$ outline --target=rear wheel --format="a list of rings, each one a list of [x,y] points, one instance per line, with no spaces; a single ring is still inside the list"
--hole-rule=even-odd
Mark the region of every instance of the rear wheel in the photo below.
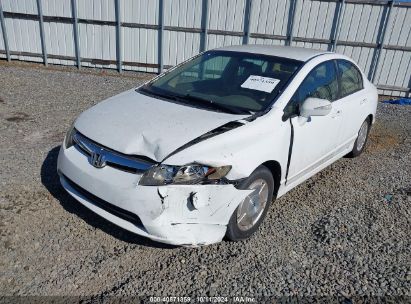
[[[356,141],[355,141],[353,149],[348,156],[351,157],[356,157],[360,155],[364,150],[367,142],[371,123],[369,118],[367,118],[363,123],[360,128]]]
[[[227,227],[226,238],[232,241],[236,241],[248,238],[256,231],[264,219],[273,198],[274,186],[274,182],[273,177],[269,169],[264,166],[260,166],[245,180],[239,185],[239,189],[249,189],[254,191],[247,196],[239,205],[231,216],[229,223]]]

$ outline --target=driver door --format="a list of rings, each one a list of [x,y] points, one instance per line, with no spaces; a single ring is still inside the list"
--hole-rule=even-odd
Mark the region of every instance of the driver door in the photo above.
[[[287,179],[287,185],[297,184],[314,174],[314,170],[332,158],[336,150],[341,126],[341,110],[337,100],[338,96],[338,80],[334,61],[327,61],[318,65],[312,70],[301,84],[287,106],[284,112],[291,111],[296,114],[291,118],[291,122],[293,131],[293,139],[291,155]],[[328,115],[322,116],[312,116],[307,120],[299,116],[299,109],[303,102],[309,97],[314,97],[329,100],[332,104],[332,110]]]

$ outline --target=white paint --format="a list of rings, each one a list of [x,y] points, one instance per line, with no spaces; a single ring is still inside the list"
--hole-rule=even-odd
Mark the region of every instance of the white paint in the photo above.
[[[142,95],[131,90],[111,98],[86,111],[77,119],[75,126],[80,132],[101,144],[123,153],[143,155],[161,161],[171,152],[193,139],[230,121],[241,120],[244,125],[190,146],[167,158],[164,163],[171,165],[185,165],[193,162],[214,166],[232,165],[232,169],[226,177],[230,180],[246,178],[259,166],[268,161],[276,161],[281,167],[280,187],[278,198],[311,176],[351,151],[361,124],[371,114],[375,118],[377,103],[377,90],[364,76],[364,90],[332,102],[330,113],[321,112],[322,116],[297,117],[291,118],[294,129],[294,142],[287,184],[285,180],[291,132],[290,120],[283,121],[284,108],[301,83],[312,69],[322,62],[333,59],[352,60],[342,55],[327,53],[316,57],[305,64],[282,93],[270,111],[250,122],[243,120],[244,116],[213,112],[176,104]],[[78,200],[92,210],[116,224],[135,233],[160,241],[174,244],[193,245],[209,244],[220,241],[224,236],[229,219],[240,202],[248,195],[249,191],[239,190],[232,185],[171,185],[156,187],[139,185],[140,175],[119,170],[109,166],[99,169],[92,167],[84,156],[75,147],[60,150],[58,165],[59,171],[86,190],[119,207],[138,215],[144,225],[143,229],[106,212],[89,202],[62,180],[63,186]],[[318,106],[329,106],[322,101],[314,100],[309,105],[311,110]]]
[[[256,75],[250,75],[247,79],[240,87],[244,88],[261,91],[269,93],[271,93],[280,81],[280,80],[268,77],[264,77]]]
[[[227,224],[236,207],[253,190],[238,190],[232,185],[180,185],[155,187],[147,186],[139,186],[138,182],[141,176],[124,172],[107,166],[102,169],[97,169],[89,165],[87,158],[72,146],[68,149],[61,148],[58,160],[58,169],[64,176],[100,198],[130,212],[137,214],[144,225],[144,229],[135,225],[108,212],[94,204],[68,184],[65,178],[61,176],[61,182],[63,186],[71,195],[88,208],[117,225],[132,232],[161,242],[178,245],[198,245],[209,244],[221,241],[225,234]]]
[[[82,113],[76,122],[75,127],[84,135],[103,145],[125,154],[138,155],[143,155],[160,162],[170,153],[186,143],[207,132],[228,122],[245,117],[247,115],[236,115],[209,111],[153,98],[139,93],[132,89],[104,101]]]

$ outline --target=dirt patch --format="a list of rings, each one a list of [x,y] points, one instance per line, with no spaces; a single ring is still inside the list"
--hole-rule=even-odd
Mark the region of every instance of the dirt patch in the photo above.
[[[53,142],[62,142],[64,138],[66,132],[64,131],[55,131],[54,133],[50,134],[49,139]]]
[[[401,139],[398,133],[391,129],[384,129],[380,126],[378,124],[370,134],[368,149],[366,149],[370,152],[377,152],[383,150],[387,150],[392,148],[396,146],[401,143]]]
[[[19,122],[28,121],[30,117],[29,115],[23,112],[14,112],[12,116],[6,117],[5,119],[10,122]]]
[[[64,131],[54,131],[51,129],[47,129],[43,131],[41,131],[37,130],[27,135],[23,138],[24,141],[30,144],[37,144],[41,142],[45,142],[46,143],[48,142],[59,143],[63,140],[65,133]]]

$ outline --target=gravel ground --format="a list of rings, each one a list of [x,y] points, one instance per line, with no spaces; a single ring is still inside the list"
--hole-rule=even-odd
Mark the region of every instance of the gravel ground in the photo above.
[[[405,296],[409,301],[411,294],[411,182],[411,107],[380,104],[378,110],[378,121],[373,129],[367,151],[357,159],[342,159],[273,203],[267,218],[258,233],[250,240],[236,243],[227,242],[194,249],[165,246],[129,233],[96,216],[67,195],[59,185],[55,170],[59,146],[72,120],[81,112],[101,100],[129,88],[152,76],[147,74],[126,73],[121,77],[114,72],[86,69],[79,72],[73,68],[44,68],[39,65],[0,62],[0,238],[0,295],[52,295],[115,296],[146,295],[179,296],[188,295],[217,296],[332,296],[349,297],[365,295],[372,296]]]

